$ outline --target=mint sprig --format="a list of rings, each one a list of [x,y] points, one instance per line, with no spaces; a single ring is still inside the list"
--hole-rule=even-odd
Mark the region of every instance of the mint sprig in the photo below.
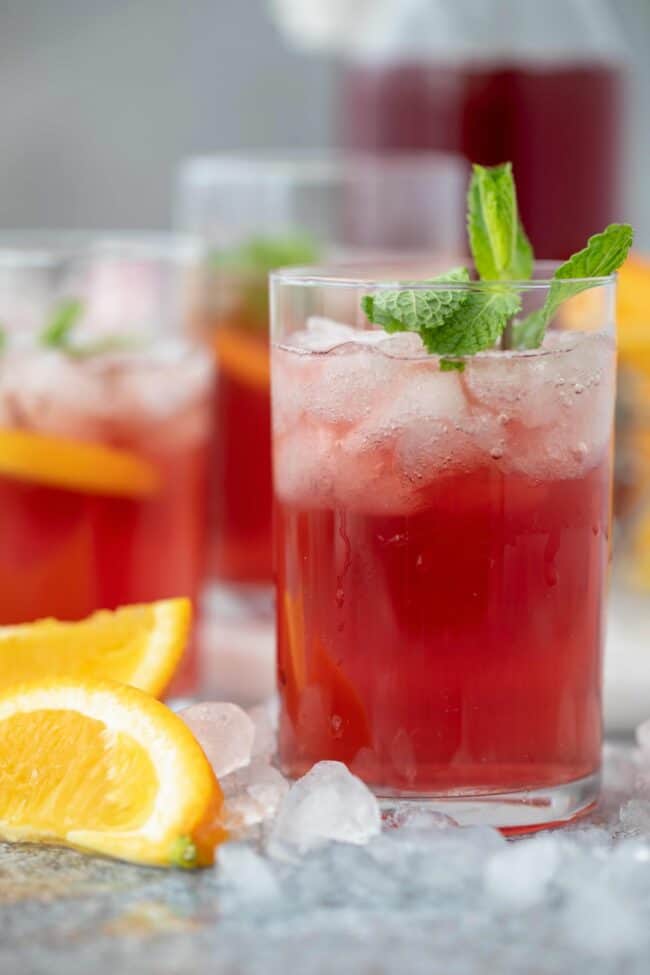
[[[472,255],[481,280],[527,280],[531,276],[533,265],[533,252],[519,217],[515,184],[512,172],[512,166],[510,162],[490,168],[474,165],[468,193],[467,228]]]
[[[121,334],[107,334],[92,340],[81,341],[75,340],[75,329],[83,316],[84,310],[83,302],[77,299],[66,299],[56,306],[49,322],[42,330],[39,336],[40,344],[60,351],[72,358],[82,359],[105,354],[136,351],[145,344],[141,337]],[[0,337],[0,352],[2,348],[2,341]]]
[[[521,307],[519,283],[531,279],[534,255],[519,216],[515,184],[511,163],[490,168],[474,165],[468,193],[468,234],[470,246],[480,281],[471,283],[468,268],[458,267],[426,283],[437,284],[437,288],[405,289],[401,291],[386,290],[363,296],[361,306],[369,321],[389,331],[413,331],[419,333],[426,350],[441,357],[440,369],[448,370],[464,368],[462,358],[493,347],[501,337],[503,347],[534,348],[542,343],[546,329],[563,301],[594,285],[591,279],[610,275],[622,265],[632,244],[633,232],[628,224],[612,224],[602,233],[592,237],[585,248],[556,269],[544,306],[520,321],[515,318]],[[462,289],[446,290],[439,286],[445,282],[470,285]]]
[[[280,236],[260,236],[254,237],[230,249],[216,250],[210,255],[210,265],[216,270],[223,268],[243,272],[251,272],[266,276],[271,271],[283,266],[314,263],[318,258],[318,249],[312,238],[305,234],[294,233]]]
[[[280,236],[256,236],[232,248],[211,251],[207,259],[207,266],[210,271],[241,278],[237,285],[239,309],[238,320],[240,325],[257,332],[268,329],[269,308],[268,273],[282,266],[314,264],[319,256],[317,243],[305,233],[288,233]]]
[[[585,248],[573,255],[556,270],[544,306],[513,325],[514,341],[517,348],[537,348],[543,340],[546,328],[562,303],[566,300],[593,286],[590,280],[565,280],[570,279],[585,279],[607,276],[615,272],[625,260],[633,242],[633,228],[627,224],[611,224],[601,233],[590,237]]]
[[[388,332],[406,331],[427,332],[445,323],[452,312],[459,310],[467,300],[467,292],[463,290],[452,291],[438,290],[406,289],[401,291],[381,291],[373,295],[367,295],[362,298],[362,307],[369,320],[380,325]],[[463,267],[456,267],[443,275],[429,279],[431,284],[440,283],[469,282],[469,271]]]
[[[76,299],[65,299],[56,307],[50,320],[40,334],[39,339],[41,344],[54,348],[67,348],[73,331],[83,314],[83,303]]]
[[[465,291],[466,301],[434,329],[426,329],[421,332],[422,341],[429,352],[445,356],[464,356],[471,355],[493,346],[500,337],[508,320],[521,308],[520,297],[514,292],[499,286],[488,286],[480,285],[474,290]]]

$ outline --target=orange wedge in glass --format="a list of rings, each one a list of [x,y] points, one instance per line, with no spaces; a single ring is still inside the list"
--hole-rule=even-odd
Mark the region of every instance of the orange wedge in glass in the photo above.
[[[286,591],[283,608],[285,621],[287,654],[284,661],[286,684],[284,693],[287,711],[301,741],[312,743],[315,753],[327,747],[327,753],[321,756],[350,764],[361,749],[371,745],[370,728],[365,708],[355,687],[327,650],[318,636],[314,637],[309,658],[305,651],[305,623],[302,596],[294,597]],[[318,689],[321,708],[310,709],[307,691],[312,687]],[[340,728],[334,734],[330,718],[333,714],[341,718]]]
[[[114,611],[100,611],[79,622],[63,622],[49,619],[12,626],[0,626],[0,689],[19,682],[51,678],[63,675],[79,679],[104,678],[132,685],[155,696],[161,695],[173,677],[187,644],[191,619],[191,605],[189,599],[179,598],[138,605],[126,606]]]
[[[234,327],[219,324],[214,331],[213,343],[217,358],[218,368],[237,378],[246,385],[260,389],[268,389],[270,380],[270,370],[269,351],[267,343],[260,338]]]
[[[153,465],[133,452],[97,443],[91,443],[56,437],[45,436],[34,432],[15,429],[0,429],[0,475],[32,483],[88,493],[113,496],[146,497],[156,492],[159,486],[159,474]]]
[[[143,864],[192,867],[213,863],[215,847],[227,836],[221,826],[222,792],[206,758],[184,722],[160,702],[134,688],[108,681],[78,680],[64,677],[11,687],[0,694],[0,767],[3,773],[0,794],[0,835],[4,840],[57,843]]]

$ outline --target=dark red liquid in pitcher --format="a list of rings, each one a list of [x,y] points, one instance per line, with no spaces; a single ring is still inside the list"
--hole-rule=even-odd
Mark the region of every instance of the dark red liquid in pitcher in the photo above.
[[[619,69],[612,63],[567,63],[554,61],[537,63],[361,64],[348,68],[344,78],[341,105],[344,143],[349,147],[366,150],[444,150],[462,153],[469,161],[491,166],[510,159],[514,165],[522,216],[538,258],[563,258],[583,247],[588,236],[599,231],[617,217],[618,165],[621,145],[622,81]]]

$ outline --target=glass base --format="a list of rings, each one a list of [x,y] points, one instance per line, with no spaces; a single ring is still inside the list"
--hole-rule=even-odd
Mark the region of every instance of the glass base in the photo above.
[[[461,826],[487,825],[500,829],[506,834],[531,831],[564,825],[588,813],[599,800],[601,774],[597,772],[585,777],[559,786],[497,794],[469,795],[433,795],[405,793],[375,789],[383,813],[388,814],[398,806],[402,808],[410,802],[426,809],[444,814],[452,818]]]

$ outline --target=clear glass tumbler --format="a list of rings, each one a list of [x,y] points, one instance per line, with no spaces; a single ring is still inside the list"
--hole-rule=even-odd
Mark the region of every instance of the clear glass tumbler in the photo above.
[[[95,239],[50,235],[43,247],[35,237],[0,243],[0,321],[2,325],[0,380],[0,624],[27,622],[48,616],[77,621],[96,610],[175,596],[197,599],[203,579],[204,514],[213,381],[211,357],[183,336],[179,312],[183,304],[181,291],[195,257],[191,245],[174,239]],[[190,649],[174,690],[189,693],[196,677],[196,658]]]
[[[425,282],[443,269],[428,262],[415,266],[287,269],[272,275],[272,387],[278,605],[278,674],[281,705],[279,752],[283,771],[297,777],[323,758],[343,761],[385,800],[427,800],[462,823],[487,823],[514,831],[569,820],[592,806],[598,795],[601,746],[601,660],[609,543],[612,429],[615,387],[614,277],[582,282],[590,288],[561,305],[541,347],[531,351],[488,351],[465,359],[463,371],[441,369],[440,358],[426,352],[417,333],[387,334],[367,324],[360,298],[383,290],[450,288]],[[549,291],[552,266],[541,264],[530,282],[497,284],[520,293],[524,314],[540,308]],[[453,290],[496,287],[474,281]]]
[[[188,160],[180,171],[176,219],[180,228],[197,236],[203,242],[204,256],[190,300],[189,316],[194,333],[201,336],[214,354],[217,366],[215,394],[215,434],[211,458],[212,480],[209,521],[210,571],[221,593],[229,598],[227,605],[239,602],[245,608],[270,606],[272,571],[272,499],[268,333],[268,272],[281,265],[312,262],[339,246],[360,248],[425,247],[437,250],[444,245],[457,252],[464,239],[465,162],[446,154],[390,155],[380,160],[365,156],[314,155],[309,153],[244,155],[230,153]]]

